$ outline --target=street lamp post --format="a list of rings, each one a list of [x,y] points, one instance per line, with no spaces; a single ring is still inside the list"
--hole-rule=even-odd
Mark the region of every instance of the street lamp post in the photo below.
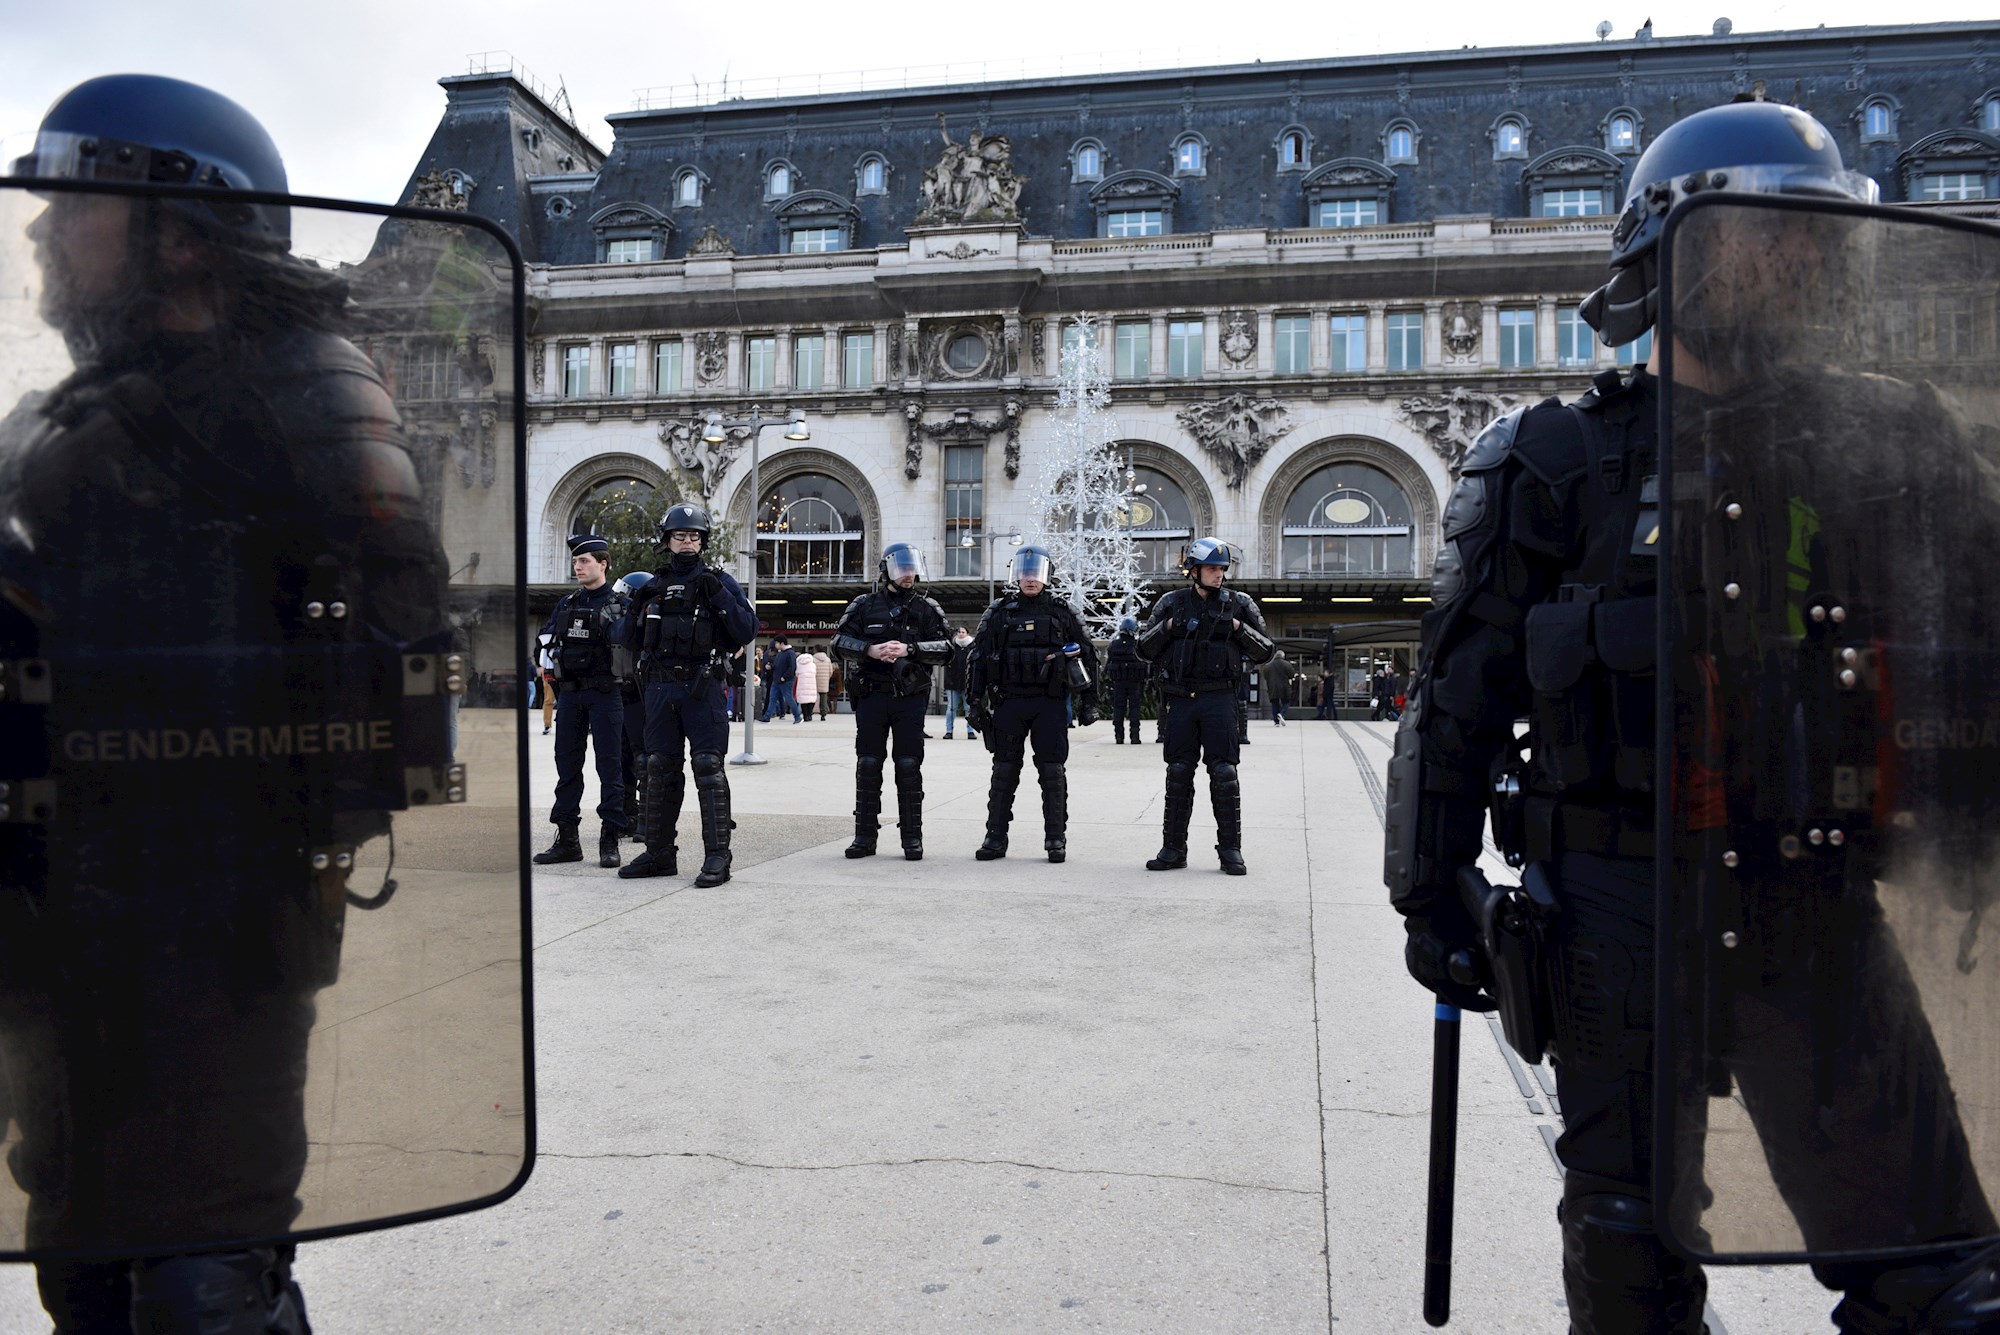
[[[1004,536],[1011,546],[1021,546],[1024,537],[1018,527],[1010,534],[1005,535],[997,533],[978,535],[967,533],[961,537],[960,546],[964,548],[976,547],[982,535],[986,544],[986,563],[989,575],[989,607],[997,596],[997,586],[993,558],[992,544]]]
[[[762,617],[757,611],[757,517],[761,502],[759,474],[759,447],[763,428],[786,425],[785,440],[802,441],[811,439],[803,410],[794,409],[786,418],[764,417],[760,405],[753,405],[748,419],[724,419],[719,412],[708,413],[703,434],[704,443],[726,444],[729,429],[749,430],[750,457],[749,488],[750,534],[748,596],[753,611],[753,636],[744,649],[748,699],[744,701],[744,739],[742,752],[730,758],[732,765],[759,765],[767,762],[754,751],[754,724],[757,711],[754,684],[757,678],[756,645]]]

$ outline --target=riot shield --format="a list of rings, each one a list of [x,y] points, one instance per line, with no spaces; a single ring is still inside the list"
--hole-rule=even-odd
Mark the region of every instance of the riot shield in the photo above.
[[[1712,195],[1688,200],[1668,220],[1661,245],[1662,524],[1660,982],[1655,1188],[1669,1240],[1693,1256],[1737,1261],[1906,1254],[2000,1233],[2000,950],[1984,915],[2000,885],[2000,440],[2000,231],[1934,214],[1795,198]]]
[[[528,1010],[524,712],[516,669],[527,638],[522,573],[521,265],[510,239],[477,219],[196,190],[0,180],[0,1112],[8,1171],[0,1176],[0,1258],[152,1255],[326,1236],[474,1208],[506,1198],[526,1180],[533,1154]],[[287,211],[296,251],[249,239],[231,223],[246,205]]]

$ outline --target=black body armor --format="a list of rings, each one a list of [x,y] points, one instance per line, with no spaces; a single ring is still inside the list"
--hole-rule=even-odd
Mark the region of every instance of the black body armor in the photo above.
[[[1029,599],[1017,593],[1006,597],[990,612],[996,632],[987,679],[1005,695],[1062,697],[1071,689],[1063,646],[1070,643],[1085,643],[1086,636],[1067,605],[1046,594]]]
[[[697,566],[682,574],[669,567],[661,568],[646,588],[640,616],[640,641],[642,670],[649,678],[686,680],[708,671],[721,644],[715,614],[695,590],[694,582],[703,567]]]
[[[1261,615],[1252,599],[1223,587],[1206,597],[1189,586],[1166,593],[1153,608],[1138,643],[1140,653],[1156,658],[1163,675],[1163,692],[1184,697],[1216,691],[1236,691],[1246,675],[1246,659],[1260,663],[1272,657],[1275,647],[1263,634]],[[1242,622],[1241,632],[1231,623]]]
[[[1107,649],[1106,677],[1114,685],[1141,684],[1150,676],[1151,669],[1138,652],[1136,635],[1128,632],[1119,632],[1110,642]]]
[[[597,590],[574,589],[560,601],[553,621],[555,674],[559,682],[570,684],[604,683],[613,677],[613,627],[621,609],[608,584]]]
[[[857,698],[880,692],[901,697],[930,693],[933,666],[949,662],[953,651],[944,614],[934,599],[920,592],[880,587],[851,601],[836,628],[833,648],[849,664],[848,685]],[[892,664],[867,656],[872,646],[894,641],[911,645],[911,655]]]

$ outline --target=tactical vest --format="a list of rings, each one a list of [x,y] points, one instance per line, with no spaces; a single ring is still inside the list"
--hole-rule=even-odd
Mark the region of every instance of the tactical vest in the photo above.
[[[1061,647],[1070,640],[1067,623],[1057,617],[1055,600],[1046,596],[1027,601],[1017,594],[1005,600],[998,611],[998,633],[994,679],[1003,692],[1016,695],[1063,694],[1067,687],[1067,670]]]
[[[1206,599],[1189,587],[1169,594],[1168,610],[1176,619],[1197,621],[1191,632],[1173,639],[1161,662],[1169,687],[1182,694],[1199,694],[1236,687],[1244,673],[1243,651],[1231,640],[1237,597],[1225,588]]]
[[[578,591],[566,596],[555,621],[555,671],[558,680],[570,683],[611,677],[612,673],[611,648],[611,627],[616,615],[615,601],[608,596],[592,604],[589,593]]]
[[[1108,647],[1107,676],[1112,683],[1122,685],[1142,683],[1148,674],[1148,666],[1138,653],[1136,636],[1122,632],[1113,638]]]
[[[648,662],[675,668],[706,668],[718,642],[713,611],[697,596],[692,582],[701,569],[697,567],[684,577],[667,570],[659,571],[649,589],[660,589],[647,603],[643,617],[641,648]]]
[[[911,643],[942,637],[943,626],[922,626],[917,594],[900,598],[880,588],[866,595],[856,617],[855,635],[871,646],[892,641]],[[892,664],[869,657],[858,657],[851,672],[860,693],[892,693],[899,696],[928,693],[931,682],[930,668],[909,657]]]
[[[1661,518],[1658,494],[1656,393],[1649,388],[1624,387],[1608,372],[1593,393],[1566,411],[1583,435],[1585,474],[1573,484],[1578,528],[1560,584],[1549,599],[1527,610],[1523,634],[1536,740],[1529,787],[1534,792],[1560,796],[1564,805],[1613,802],[1631,814],[1627,826],[1649,825],[1655,761],[1658,554]],[[1562,841],[1573,848],[1588,842],[1573,835]]]

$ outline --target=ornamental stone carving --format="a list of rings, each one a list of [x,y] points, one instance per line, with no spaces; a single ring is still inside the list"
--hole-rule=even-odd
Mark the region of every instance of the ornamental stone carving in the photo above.
[[[945,147],[937,163],[927,171],[921,184],[922,208],[915,221],[918,226],[927,226],[1017,221],[1020,216],[1018,200],[1026,179],[1011,168],[1011,146],[1006,136],[990,136],[973,129],[963,145],[952,142],[943,117],[938,120]]]
[[[1476,303],[1456,301],[1444,303],[1440,311],[1442,340],[1446,365],[1469,365],[1477,362],[1481,332],[1480,327],[1481,311]]]
[[[722,255],[731,257],[736,253],[732,244],[722,235],[714,224],[710,224],[690,246],[689,254],[700,256]]]
[[[705,497],[715,495],[721,481],[748,440],[751,429],[744,427],[725,428],[726,441],[710,442],[703,439],[707,423],[701,418],[661,424],[657,432],[659,440],[677,466],[697,476],[701,494]]]
[[[1189,406],[1178,413],[1176,418],[1223,470],[1230,489],[1240,489],[1250,469],[1257,464],[1273,444],[1294,429],[1287,408],[1273,399],[1253,400],[1239,393],[1223,399]]]
[[[404,202],[404,206],[456,212],[468,211],[472,183],[462,172],[435,168],[414,180],[409,197]]]
[[[995,434],[1005,431],[1004,466],[1009,479],[1018,477],[1020,462],[1019,434],[1022,405],[1018,399],[1004,400],[999,417],[981,420],[971,408],[955,408],[950,419],[929,424],[923,420],[924,406],[920,397],[905,400],[903,411],[906,419],[905,477],[914,480],[920,477],[924,440],[949,441],[960,444],[985,443]]]
[[[1220,344],[1224,356],[1232,363],[1240,366],[1253,356],[1257,347],[1257,335],[1251,313],[1243,311],[1227,312],[1225,325]]]
[[[1444,395],[1423,395],[1406,398],[1399,403],[1397,413],[1423,436],[1446,465],[1452,477],[1457,478],[1466,451],[1480,432],[1495,419],[1513,408],[1519,402],[1518,397],[1459,387]]]
[[[695,371],[698,384],[707,385],[716,381],[725,371],[727,364],[727,340],[723,333],[710,331],[696,334],[693,340],[695,355]]]
[[[495,408],[484,406],[467,406],[458,412],[459,429],[448,441],[448,452],[454,463],[462,485],[492,488],[497,474],[497,447],[496,434],[499,418]]]

